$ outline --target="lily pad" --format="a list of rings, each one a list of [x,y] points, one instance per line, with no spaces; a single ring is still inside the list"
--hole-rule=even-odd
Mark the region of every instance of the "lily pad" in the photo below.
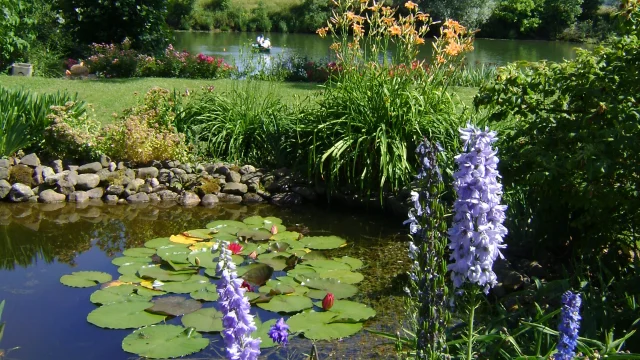
[[[90,301],[95,304],[101,304],[103,305],[113,303],[132,301],[150,302],[151,298],[150,296],[144,296],[137,293],[138,286],[132,285],[121,285],[119,286],[114,286],[99,290],[98,290],[91,294]]]
[[[192,328],[185,328],[181,326],[171,325],[158,325],[139,329],[130,334],[123,340],[122,345],[123,350],[127,352],[136,354],[143,357],[156,359],[161,358],[174,358],[188,355],[200,351],[209,345],[209,340],[205,338],[199,333]]]
[[[246,224],[250,226],[259,226],[257,227],[267,226],[271,227],[271,225],[277,225],[282,224],[282,220],[276,217],[268,217],[264,218],[260,216],[252,216],[247,218],[246,218],[242,221]]]
[[[214,284],[209,284],[211,285],[207,285],[205,288],[195,291],[191,292],[190,295],[193,299],[205,301],[217,301],[219,298],[219,294],[218,296],[216,285]]]
[[[243,274],[241,277],[248,282],[254,285],[261,286],[265,284],[271,277],[275,269],[266,264],[259,264],[256,266],[254,266]]]
[[[343,270],[350,271],[351,267],[345,263],[333,260],[309,260],[304,262],[304,266],[310,266],[315,268],[316,272],[320,272],[328,270]]]
[[[255,251],[257,255],[264,253],[267,251],[267,247],[265,244],[261,244],[253,243],[248,242],[248,243],[243,244],[243,248],[240,254],[247,256],[248,255]]]
[[[117,266],[121,266],[130,264],[134,263],[143,264],[149,263],[153,260],[149,257],[136,257],[124,256],[122,257],[117,257],[112,260],[112,264]]]
[[[261,340],[260,347],[261,349],[273,347],[277,345],[271,338],[268,334],[271,328],[277,321],[277,319],[272,319],[268,321],[263,323],[257,316],[254,319],[257,330],[252,336],[256,338],[260,338]]]
[[[216,234],[214,234],[214,240],[219,241],[227,241],[232,242],[236,240],[237,240],[237,236],[235,235],[235,231],[232,235],[231,233],[220,232]],[[234,228],[236,231],[240,229]]]
[[[166,261],[171,261],[179,263],[188,263],[187,257],[192,251],[187,247],[176,245],[171,245],[167,246],[164,246],[157,249],[157,255]]]
[[[192,237],[181,234],[177,234],[179,235],[174,235],[170,236],[170,241],[173,243],[191,245],[203,241],[204,239],[197,237]]]
[[[328,312],[335,313],[336,315],[330,322],[350,322],[348,323],[362,322],[375,316],[376,314],[375,310],[363,304],[347,300],[336,300],[331,308]],[[322,301],[314,302],[315,306],[322,308]]]
[[[309,236],[299,240],[301,244],[311,249],[322,250],[333,249],[338,248],[346,244],[346,240],[336,236]]]
[[[270,232],[264,229],[244,229],[237,232],[237,236],[251,240],[258,241],[265,241],[270,239],[272,235]]]
[[[60,279],[61,283],[67,286],[81,288],[91,287],[103,283],[105,283],[112,280],[112,276],[108,273],[93,271],[80,271],[71,273],[70,275],[63,275]]]
[[[311,252],[304,254],[301,257],[305,260],[325,260],[327,259],[325,254],[320,251],[311,251]]]
[[[195,274],[191,276],[188,280],[182,281],[175,281],[167,282],[163,285],[158,287],[160,289],[167,292],[174,293],[184,294],[193,292],[204,288],[211,283],[208,278],[204,276]]]
[[[269,266],[275,271],[281,271],[287,267],[286,260],[287,262],[287,257],[281,256],[276,256],[278,257],[268,258],[259,258],[258,262]]]
[[[198,331],[203,332],[219,332],[223,330],[222,318],[223,314],[214,308],[204,308],[184,316],[181,320],[184,326],[194,328]]]
[[[306,338],[313,340],[324,340],[341,339],[353,335],[362,329],[362,323],[331,323],[336,314],[329,312],[322,312],[307,311],[293,316],[286,322],[290,327],[291,332],[303,333]]]
[[[196,251],[189,253],[187,258],[190,263],[194,265],[209,269],[215,269],[217,265],[218,261],[218,257],[213,254],[209,251]]]
[[[158,238],[150,240],[146,242],[145,242],[144,246],[148,248],[157,249],[157,248],[171,244],[169,237],[161,237],[163,238]]]
[[[334,279],[346,284],[356,284],[362,281],[365,277],[360,273],[354,272],[346,270],[324,270],[320,271],[316,270],[318,272],[315,274],[306,274],[307,277],[312,278],[329,278]]]
[[[344,256],[340,258],[334,258],[334,260],[346,263],[347,264],[351,267],[351,270],[356,270],[360,269],[363,265],[363,262],[359,259],[347,256]]]
[[[140,268],[138,271],[139,276],[143,278],[148,278],[155,279],[163,281],[183,281],[188,280],[195,271],[169,271],[161,268],[160,265],[148,265]]]
[[[261,264],[257,263],[252,263],[244,266],[240,266],[236,268],[236,274],[240,277],[242,277],[245,273],[254,268],[262,266]]]
[[[354,285],[342,283],[335,279],[315,278],[309,278],[299,274],[295,279],[302,285],[312,289],[321,290],[326,294],[326,292],[332,293],[336,299],[343,299],[348,298],[356,294],[358,290]],[[311,293],[315,298],[324,298],[324,295],[319,294],[316,292],[310,292],[306,295],[311,297]],[[321,297],[315,297],[315,296],[321,295]]]
[[[123,253],[124,256],[133,257],[149,257],[155,254],[157,252],[153,249],[147,248],[132,248],[125,250]]]
[[[298,295],[277,295],[272,297],[270,301],[266,303],[259,303],[258,306],[262,309],[275,312],[292,313],[298,312],[307,309],[311,308],[313,305],[312,301],[307,297]]]
[[[206,227],[214,230],[214,232],[218,230],[218,233],[225,233],[234,235],[242,229],[246,229],[247,225],[242,222],[233,220],[217,220],[207,224]],[[217,237],[214,233],[214,238],[218,238]]]
[[[90,312],[87,317],[87,321],[99,327],[114,329],[121,329],[136,328],[154,324],[164,320],[165,316],[149,313],[144,311],[154,305],[150,302],[142,302],[136,301],[134,302],[126,302],[114,303],[102,306]]]
[[[211,239],[214,234],[210,231],[212,230],[208,228],[206,229],[201,229],[189,230],[182,233],[182,235],[194,238],[207,239]]]
[[[151,266],[145,263],[138,263],[132,262],[134,263],[128,263],[121,266],[116,270],[122,275],[135,275],[142,267],[149,266]]]
[[[278,233],[271,236],[272,239],[278,241],[286,240],[291,241],[298,241],[300,238],[300,233],[293,231],[278,231]]]
[[[134,274],[123,274],[125,275],[121,275],[118,279],[119,281],[133,283],[139,283],[143,281],[144,280],[138,277]]]
[[[192,313],[200,309],[203,305],[199,301],[179,296],[168,296],[153,301],[154,305],[146,311],[163,315],[177,316]]]
[[[207,251],[211,252],[211,250],[215,247],[217,247],[218,243],[216,242],[204,241],[202,242],[196,243],[187,247],[192,251]]]

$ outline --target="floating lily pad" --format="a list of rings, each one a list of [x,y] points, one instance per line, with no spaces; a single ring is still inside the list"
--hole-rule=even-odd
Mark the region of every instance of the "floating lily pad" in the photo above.
[[[207,224],[206,227],[214,230],[214,232],[218,230],[218,233],[225,233],[235,235],[239,230],[247,228],[247,225],[242,222],[233,220],[217,220]],[[218,238],[217,237],[214,233],[214,238]]]
[[[341,339],[353,335],[362,329],[362,323],[330,323],[337,314],[329,312],[322,312],[307,311],[293,316],[287,320],[291,332],[303,333],[306,338],[313,340],[324,340]]]
[[[247,256],[248,255],[255,251],[257,256],[258,255],[259,255],[266,252],[268,247],[264,244],[260,244],[248,242],[248,243],[243,244],[243,248],[240,254]]]
[[[211,284],[209,285],[208,285],[204,288],[190,293],[190,295],[193,299],[207,301],[216,301],[219,299],[219,295],[218,295],[216,286],[215,284]]]
[[[278,241],[286,240],[293,241],[298,241],[300,238],[300,233],[293,231],[278,231],[278,233],[271,236],[272,239]]]
[[[347,256],[344,256],[340,258],[334,258],[334,260],[346,263],[347,264],[351,267],[351,270],[356,270],[360,269],[363,265],[363,262],[359,259]]]
[[[61,283],[67,286],[80,288],[91,287],[103,283],[105,283],[112,280],[112,276],[107,273],[95,271],[80,271],[71,273],[70,275],[63,275],[60,279]]]
[[[244,229],[237,232],[237,236],[251,240],[258,241],[265,241],[270,239],[272,235],[270,232],[264,229]]]
[[[165,316],[149,313],[144,311],[154,305],[150,302],[136,302],[126,302],[114,303],[102,306],[90,312],[87,317],[87,321],[99,327],[114,329],[121,329],[136,328],[154,324],[164,320]]]
[[[266,285],[260,287],[258,291],[264,293],[274,295],[287,294],[291,294],[295,292],[295,287],[287,284],[283,284],[280,282],[272,280],[269,280]]]
[[[138,271],[139,276],[143,278],[148,278],[155,279],[163,281],[183,281],[188,280],[195,271],[169,271],[161,268],[160,265],[148,265],[141,267]]]
[[[133,262],[135,263],[128,263],[121,266],[116,270],[122,275],[131,275],[135,276],[135,274],[143,267],[148,266],[150,266],[145,263],[137,263]]]
[[[267,258],[262,258],[258,259],[258,262],[269,266],[274,270],[277,271],[281,271],[287,267],[286,261],[288,257],[281,256],[277,256],[279,257]]]
[[[272,267],[266,264],[259,264],[255,266],[243,273],[242,278],[248,282],[254,285],[260,286],[265,284],[271,277],[274,271]]]
[[[319,251],[312,251],[302,255],[303,260],[325,260],[327,259],[325,254]]]
[[[324,269],[321,271],[316,270],[316,274],[306,274],[304,275],[310,278],[328,278],[337,280],[342,283],[349,284],[356,284],[362,281],[365,277],[360,273],[354,272],[346,270],[326,270]]]
[[[170,241],[173,243],[191,245],[203,241],[204,239],[197,237],[191,237],[181,234],[177,234],[179,235],[174,235],[170,236]]]
[[[144,246],[148,248],[157,249],[157,248],[171,244],[169,237],[161,237],[163,238],[158,238],[150,240],[146,242],[145,242]]]
[[[331,308],[328,312],[335,313],[336,315],[330,322],[347,322],[352,323],[365,321],[375,316],[376,314],[375,310],[363,304],[347,300],[336,300]],[[322,308],[322,301],[314,302],[315,306]]]
[[[199,301],[179,296],[168,296],[153,301],[154,305],[145,311],[163,315],[177,316],[185,314],[189,314],[201,309],[202,305]]]
[[[211,239],[214,234],[210,231],[212,230],[208,228],[206,229],[201,229],[189,230],[182,233],[182,235],[190,237],[193,237],[203,239]]]
[[[277,345],[271,338],[268,334],[271,328],[277,321],[277,319],[272,319],[268,321],[263,323],[257,316],[254,319],[257,330],[253,333],[253,337],[261,339],[260,347],[261,349],[273,347]]]
[[[163,260],[168,261],[168,260],[180,263],[188,263],[187,257],[192,251],[187,247],[182,246],[178,245],[170,245],[168,246],[164,246],[157,249],[157,255],[163,259]]]
[[[253,263],[244,266],[240,266],[236,268],[236,274],[240,277],[242,277],[245,273],[254,268],[262,266],[262,265],[257,263]]]
[[[333,260],[308,260],[304,262],[304,266],[309,266],[315,268],[316,272],[320,272],[328,270],[343,270],[350,271],[351,267],[345,263]]]
[[[181,319],[183,326],[195,328],[197,331],[204,332],[219,332],[223,330],[222,318],[223,314],[214,308],[205,308],[186,315]]]
[[[311,249],[321,250],[332,249],[338,248],[346,244],[346,240],[343,239],[337,236],[308,236],[310,237],[305,237],[299,240],[302,245]]]
[[[178,271],[182,271],[191,269],[192,270],[197,270],[195,266],[188,262],[175,262],[170,260],[166,260],[167,263],[173,270]]]
[[[269,245],[269,250],[273,252],[283,252],[290,248],[291,247],[288,243],[284,242],[270,242]]]
[[[232,242],[236,240],[237,240],[237,236],[234,234],[240,229],[234,228],[236,230],[233,234],[224,232],[220,232],[216,234],[214,234],[214,240],[219,241],[225,241]]]
[[[203,241],[203,242],[196,243],[187,247],[192,251],[206,251],[211,252],[211,251],[215,246],[217,249],[218,242],[214,241],[214,242],[207,241]]]
[[[114,286],[99,290],[98,290],[91,294],[90,301],[95,304],[101,304],[103,305],[113,303],[132,301],[150,302],[151,298],[150,296],[144,296],[137,293],[138,287],[133,285],[121,285],[119,286]]]
[[[122,347],[124,351],[148,358],[174,358],[188,355],[200,351],[209,345],[209,340],[203,337],[192,328],[186,328],[174,325],[158,325],[139,329],[128,335],[122,342]]]
[[[205,275],[210,277],[218,279],[220,277],[217,273],[216,268],[207,268],[204,273],[205,273]]]
[[[307,309],[311,308],[313,305],[312,301],[307,297],[298,295],[277,295],[272,297],[270,301],[266,303],[259,303],[258,306],[262,309],[275,312],[292,313],[298,312]]]
[[[187,258],[190,263],[194,265],[209,269],[215,269],[217,265],[218,261],[218,257],[209,251],[195,251],[190,253],[189,253]]]
[[[125,250],[123,253],[124,256],[133,257],[149,257],[155,254],[157,252],[153,249],[147,248],[132,248]]]
[[[356,294],[358,290],[354,285],[342,283],[335,279],[315,278],[309,278],[299,274],[295,279],[302,285],[312,289],[321,290],[326,293],[329,292],[333,294],[336,299],[343,299],[348,298]],[[311,291],[306,295],[315,298],[323,298],[325,296]],[[312,293],[315,296],[311,296]],[[320,295],[322,297],[316,297]]]
[[[297,266],[293,269],[288,271],[287,274],[293,277],[300,276],[298,275],[302,276],[310,274],[316,274],[316,270],[314,268],[310,267],[303,266],[303,264],[299,265],[301,266]]]
[[[134,283],[139,283],[143,281],[144,280],[138,277],[134,274],[123,274],[125,275],[121,275],[118,280],[123,282]]]
[[[204,288],[211,283],[208,278],[204,276],[195,274],[191,276],[188,280],[167,282],[163,285],[158,288],[166,292],[184,294],[193,292]]]
[[[112,264],[116,265],[117,266],[121,266],[135,263],[142,264],[150,263],[153,260],[149,257],[134,257],[124,256],[122,257],[117,257],[112,260]]]

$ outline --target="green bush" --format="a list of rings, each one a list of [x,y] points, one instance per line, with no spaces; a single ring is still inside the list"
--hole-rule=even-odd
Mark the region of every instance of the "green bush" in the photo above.
[[[38,149],[42,145],[44,130],[53,122],[47,116],[52,112],[51,107],[55,105],[63,105],[71,101],[76,103],[68,110],[77,116],[83,115],[86,111],[84,102],[76,102],[77,97],[64,93],[37,95],[24,90],[11,90],[0,87],[0,156],[9,156],[21,149],[33,148]]]
[[[52,112],[48,117],[52,121],[51,125],[47,127],[44,133],[44,142],[42,146],[43,154],[52,158],[86,161],[95,159],[99,155],[98,146],[98,140],[101,130],[101,126],[100,122],[96,120],[92,113],[78,114],[74,109],[77,103],[73,102],[69,102],[64,105],[51,107]]]

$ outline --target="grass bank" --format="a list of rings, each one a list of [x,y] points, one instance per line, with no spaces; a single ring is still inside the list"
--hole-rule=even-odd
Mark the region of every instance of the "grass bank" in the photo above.
[[[200,80],[165,78],[140,78],[85,80],[72,80],[56,78],[26,77],[16,77],[0,75],[0,86],[12,89],[23,88],[38,93],[54,93],[58,91],[67,91],[72,94],[77,93],[79,98],[93,105],[98,119],[103,123],[111,122],[113,113],[120,113],[124,109],[136,105],[140,97],[150,89],[157,86],[168,89],[174,89],[181,92],[197,90],[203,87],[214,86],[217,91],[226,91],[238,86],[239,81],[230,79],[208,80]],[[265,93],[270,92],[274,93],[287,103],[303,98],[317,96],[319,92],[318,84],[304,83],[288,83],[257,81],[257,87],[264,89]]]

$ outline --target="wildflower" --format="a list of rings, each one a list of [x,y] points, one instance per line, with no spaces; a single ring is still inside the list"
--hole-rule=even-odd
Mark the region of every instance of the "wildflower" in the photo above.
[[[223,317],[222,321],[224,329],[222,333],[226,347],[227,358],[233,360],[253,360],[257,359],[260,352],[260,339],[254,339],[250,336],[252,332],[256,331],[256,327],[251,314],[250,316],[250,305],[244,294],[246,290],[242,288],[243,280],[237,277],[235,265],[232,260],[228,242],[224,241],[220,243],[220,262],[218,263],[217,270],[220,274],[221,278],[217,286],[217,291],[220,297],[219,302]]]
[[[288,343],[288,332],[289,326],[285,323],[284,318],[280,318],[269,330],[268,335],[273,341],[284,346]]]
[[[334,295],[331,293],[327,293],[322,302],[322,306],[323,310],[327,311],[329,310],[333,307],[334,303]]]
[[[412,2],[413,1],[407,1],[404,6],[408,9],[410,10],[414,10],[413,9],[417,8],[417,4]]]
[[[454,174],[454,186],[457,196],[454,206],[454,214],[452,227],[448,231],[450,242],[449,247],[452,251],[450,258],[453,262],[448,265],[455,287],[460,287],[466,281],[483,287],[486,294],[497,282],[497,278],[492,269],[493,263],[501,254],[500,249],[506,247],[503,243],[503,237],[507,234],[507,230],[502,224],[505,218],[506,205],[500,205],[502,193],[502,186],[497,180],[499,176],[497,169],[498,159],[491,145],[497,140],[496,133],[487,129],[483,131],[475,127],[469,126],[460,130],[465,152],[455,157],[458,169]]]
[[[554,357],[555,360],[572,360],[575,355],[574,351],[576,347],[578,338],[579,324],[581,317],[579,312],[581,304],[581,299],[579,294],[575,294],[570,291],[568,291],[563,294],[562,299],[563,307],[562,305],[560,323],[558,327],[560,337],[557,347],[557,352]]]

